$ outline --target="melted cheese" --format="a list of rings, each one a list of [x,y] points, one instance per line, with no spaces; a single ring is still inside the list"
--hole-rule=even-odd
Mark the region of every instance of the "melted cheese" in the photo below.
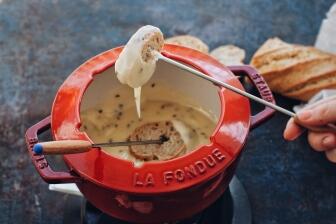
[[[171,121],[176,129],[180,134],[187,148],[186,152],[187,154],[201,145],[210,144],[209,138],[216,126],[217,117],[199,107],[195,101],[186,97],[182,94],[167,87],[160,83],[155,83],[155,87],[146,84],[143,88],[144,97],[143,102],[142,115],[141,119],[138,118],[134,104],[127,99],[132,99],[132,92],[124,85],[120,89],[116,88],[110,92],[111,96],[118,94],[120,97],[102,102],[94,107],[81,112],[81,130],[86,132],[93,142],[125,141],[133,132],[136,128],[150,122]],[[135,158],[130,152],[128,147],[122,146],[118,147],[104,147],[103,150],[112,155],[120,158],[134,162],[134,166],[141,166],[145,161]]]
[[[134,89],[134,95],[136,107],[137,114],[140,119],[141,115],[141,88],[143,87],[137,87],[135,88]]]

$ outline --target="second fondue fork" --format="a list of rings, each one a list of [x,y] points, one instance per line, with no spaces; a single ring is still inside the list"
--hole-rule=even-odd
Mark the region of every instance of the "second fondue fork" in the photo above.
[[[93,148],[107,147],[128,146],[137,145],[141,145],[158,144],[160,145],[169,140],[169,138],[163,135],[159,139],[153,140],[131,141],[97,143],[92,144],[91,142],[84,140],[64,140],[44,142],[39,143],[34,145],[33,150],[35,154],[68,154],[81,153],[89,151]]]

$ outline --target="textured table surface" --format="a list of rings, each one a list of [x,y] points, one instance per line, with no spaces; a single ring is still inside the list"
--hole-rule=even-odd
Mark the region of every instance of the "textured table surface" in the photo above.
[[[67,196],[59,193],[52,194],[47,190],[47,186],[36,173],[26,153],[23,136],[28,127],[49,114],[52,101],[58,87],[73,70],[87,59],[112,47],[123,44],[138,27],[145,24],[152,24],[160,27],[167,36],[179,34],[190,34],[200,37],[213,48],[222,44],[235,44],[247,50],[248,58],[269,37],[278,36],[289,42],[305,44],[313,44],[321,22],[333,0],[306,1],[296,0],[273,1],[269,0],[243,0],[239,1],[219,0],[203,1],[199,0],[175,1],[115,1],[21,0],[0,0],[0,158],[0,223],[63,223],[63,208],[72,208],[65,203]],[[238,169],[238,175],[245,187],[252,205],[253,219],[256,224],[311,223],[332,224],[336,223],[336,166],[328,162],[322,154],[312,152],[304,136],[291,144],[282,140],[282,131],[285,125],[286,117],[278,114],[272,120],[252,131]],[[278,104],[290,108],[296,102],[277,96]],[[55,158],[55,164],[60,160]]]

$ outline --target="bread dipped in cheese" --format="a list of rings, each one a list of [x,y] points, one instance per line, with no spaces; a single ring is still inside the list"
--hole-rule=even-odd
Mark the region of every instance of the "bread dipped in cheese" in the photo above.
[[[118,79],[121,83],[126,84],[133,88],[134,88],[134,94],[137,107],[137,111],[140,118],[140,104],[141,86],[145,84],[149,80],[153,74],[155,70],[157,58],[156,56],[161,50],[163,46],[164,42],[163,35],[159,28],[149,25],[147,25],[142,27],[135,33],[131,37],[120,54],[116,62],[115,66],[115,70]]]

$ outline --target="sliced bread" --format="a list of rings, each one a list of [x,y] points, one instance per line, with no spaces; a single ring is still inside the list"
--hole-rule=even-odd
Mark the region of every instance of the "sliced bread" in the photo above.
[[[245,51],[242,49],[236,46],[232,45],[222,45],[224,46],[220,46],[210,52],[210,55],[215,58],[224,65],[230,66],[231,65],[242,65],[245,58]]]
[[[168,160],[176,157],[186,151],[186,146],[180,134],[174,127],[172,121],[164,121],[160,122],[155,122],[147,123],[135,129],[135,130],[131,135],[129,139],[132,141],[159,139],[162,135],[170,139],[159,146],[159,144],[143,145],[137,145],[129,147],[130,151],[136,158],[141,159],[146,161],[159,160]]]
[[[208,53],[209,52],[209,48],[208,45],[198,38],[190,35],[179,35],[181,36],[176,36],[165,39],[165,43],[178,45],[194,49],[204,53]]]

